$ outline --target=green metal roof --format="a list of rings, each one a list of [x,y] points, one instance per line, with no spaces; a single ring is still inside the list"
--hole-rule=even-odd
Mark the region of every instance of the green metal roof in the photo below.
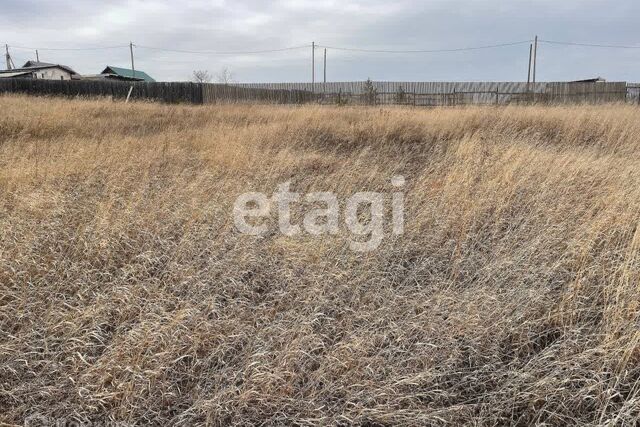
[[[130,69],[123,68],[112,66],[108,66],[103,70],[102,74],[113,73],[122,77],[140,79],[147,82],[156,82],[153,78],[144,72],[139,70],[135,70],[135,78],[134,75],[134,71]]]

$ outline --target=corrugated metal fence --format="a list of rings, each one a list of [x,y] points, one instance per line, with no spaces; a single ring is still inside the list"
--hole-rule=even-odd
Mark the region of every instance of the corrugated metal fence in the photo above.
[[[105,80],[95,81],[68,81],[17,79],[0,79],[0,92],[15,92],[42,95],[85,96],[105,96],[125,99],[132,86],[131,99],[157,100],[172,103],[212,104],[219,103],[260,103],[299,104],[310,103],[348,105],[381,105],[388,104],[422,106],[438,106],[479,104],[546,103],[586,103],[631,102],[640,104],[640,85],[628,85],[624,82],[574,83],[558,82],[529,84],[525,82],[388,82],[360,81],[356,82],[237,84],[232,85],[187,83],[183,82],[167,83],[126,82]]]
[[[627,84],[622,82],[577,83],[557,82],[528,83],[524,82],[382,82],[369,81],[365,82],[295,83],[243,84],[237,85],[246,88],[280,90],[299,90],[311,92],[316,95],[318,102],[328,104],[398,104],[422,106],[459,105],[474,104],[501,104],[537,102],[542,103],[589,103],[622,102],[627,101]]]

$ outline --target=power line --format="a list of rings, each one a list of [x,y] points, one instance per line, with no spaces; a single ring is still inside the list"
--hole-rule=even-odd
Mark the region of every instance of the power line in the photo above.
[[[470,51],[489,49],[514,46],[531,43],[533,40],[521,40],[523,41],[510,42],[488,45],[464,47],[459,48],[425,49],[404,50],[402,49],[379,49],[357,48],[316,44],[314,48],[322,48],[343,51],[370,53],[403,54],[420,53],[440,53]],[[304,49],[308,48],[310,44],[305,44],[281,48],[257,50],[247,50],[225,51],[176,49],[133,44],[135,48],[150,50],[177,53],[212,55],[234,55],[271,53]],[[129,44],[121,45],[86,47],[77,47],[79,48],[65,47],[58,48],[52,47],[33,47],[9,45],[10,48],[19,50],[64,51],[90,51],[131,48]],[[618,49],[640,49],[640,46],[619,45],[557,41],[540,39],[539,42],[545,44],[585,47]]]
[[[492,45],[469,47],[460,48],[438,49],[412,50],[387,50],[369,49],[353,48],[332,46],[320,45],[316,45],[316,47],[336,50],[357,52],[376,53],[429,53],[457,52],[462,51],[469,51],[495,48],[513,46],[529,43],[533,40],[525,40],[516,42],[504,43]]]
[[[555,41],[545,40],[539,40],[540,43],[552,44],[557,45],[578,46],[585,47],[608,48],[631,49],[640,49],[640,46],[617,45],[595,44],[582,43],[570,42]]]
[[[124,48],[128,48],[130,46],[128,45],[108,46],[98,47],[74,48],[61,48],[33,47],[29,47],[9,45],[9,47],[13,49],[28,50],[34,50],[59,51],[82,51],[99,50],[103,50]]]
[[[505,47],[529,43],[532,41],[529,40],[515,42],[505,43],[491,45],[459,48],[441,49],[400,50],[386,50],[355,48],[321,45],[316,44],[315,48],[322,48],[345,51],[377,53],[429,53],[448,52],[467,51]],[[225,55],[256,54],[269,53],[296,50],[308,48],[309,44],[300,45],[281,48],[257,50],[248,50],[226,51],[173,49],[169,48],[132,44],[135,48],[175,53],[198,54]],[[31,50],[68,51],[85,51],[130,48],[129,45],[77,48],[57,48],[16,46],[10,45],[14,49]]]
[[[227,55],[256,54],[268,53],[277,52],[288,51],[308,48],[310,45],[308,44],[288,47],[275,49],[271,49],[247,51],[223,51],[189,50],[173,49],[156,47],[146,46],[134,44],[134,47],[143,49],[160,51],[177,53],[198,54]]]

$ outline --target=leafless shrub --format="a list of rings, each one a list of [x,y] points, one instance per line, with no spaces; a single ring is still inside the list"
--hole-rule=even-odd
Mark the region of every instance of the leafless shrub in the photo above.
[[[232,72],[229,68],[225,67],[223,67],[216,75],[216,80],[218,83],[225,84],[230,84],[235,83],[234,76]]]
[[[212,78],[209,72],[205,70],[196,70],[194,71],[193,72],[193,81],[197,83],[207,83],[211,82]]]

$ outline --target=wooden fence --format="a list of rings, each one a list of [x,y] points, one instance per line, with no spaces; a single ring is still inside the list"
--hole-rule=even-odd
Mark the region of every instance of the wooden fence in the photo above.
[[[24,93],[36,95],[52,95],[73,97],[78,96],[104,96],[116,98],[126,98],[132,86],[131,99],[157,100],[162,102],[175,103],[179,102],[199,104],[203,103],[202,90],[200,85],[193,83],[166,83],[128,82],[112,80],[55,80],[33,79],[0,79],[0,92],[9,92]]]
[[[234,85],[212,84],[202,84],[202,103],[208,104],[227,103],[231,102],[240,103],[244,102],[251,103],[293,104],[311,103],[319,99],[319,95],[313,93],[308,91],[292,89],[293,90],[260,88],[250,88]]]
[[[256,89],[287,90],[305,90],[318,96],[318,102],[325,104],[371,104],[375,105],[394,104],[420,106],[434,106],[525,103],[594,103],[625,102],[627,98],[627,84],[622,82],[575,83],[561,82],[540,82],[536,83],[516,82],[382,82],[371,81],[365,82],[297,83],[240,84],[241,87]]]
[[[640,105],[640,83],[631,83],[627,84],[627,102],[635,104]]]
[[[126,98],[131,88],[131,99],[156,100],[160,102],[202,104],[236,103],[304,104],[308,103],[346,105],[378,105],[445,106],[491,104],[498,105],[527,103],[590,103],[631,102],[640,104],[640,85],[628,85],[623,82],[575,83],[558,82],[529,84],[517,82],[367,82],[244,84],[225,85],[221,84],[201,84],[184,82],[162,83],[130,82],[107,80],[96,81],[17,79],[0,79],[0,92],[13,92],[39,95],[80,96],[104,96],[120,99]]]

